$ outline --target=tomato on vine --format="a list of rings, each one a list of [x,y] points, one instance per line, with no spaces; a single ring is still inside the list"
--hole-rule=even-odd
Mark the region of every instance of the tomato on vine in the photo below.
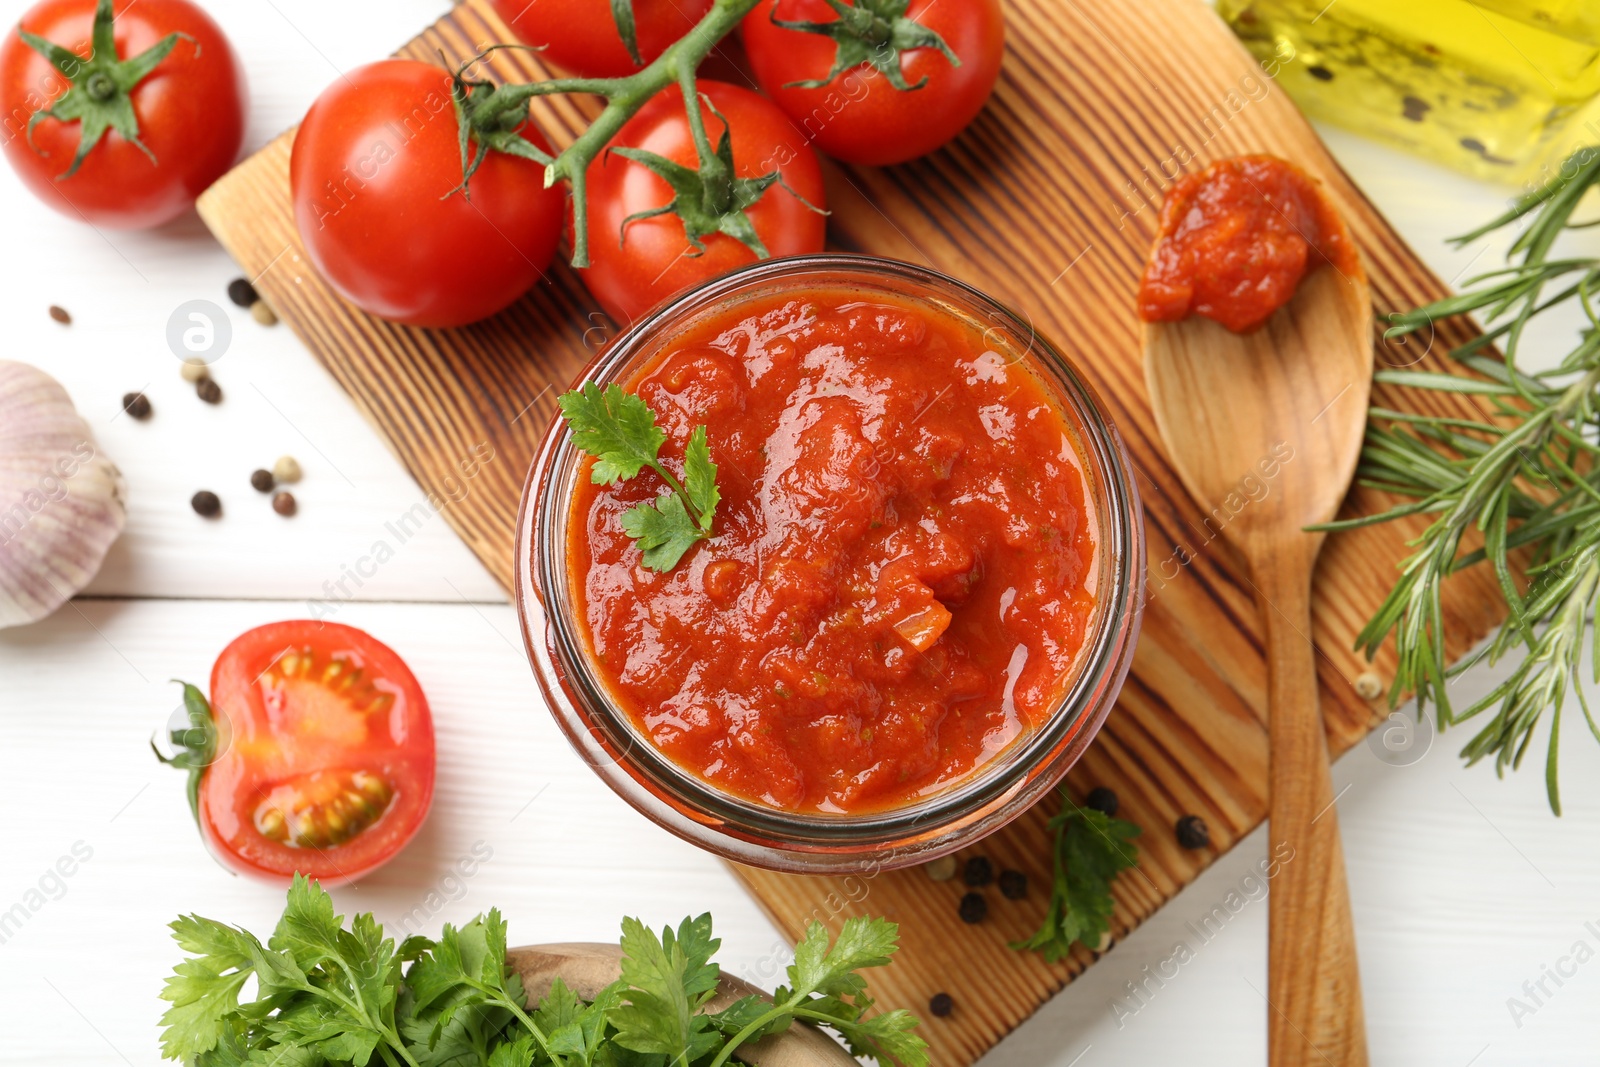
[[[997,79],[1003,57],[1004,23],[998,0],[764,0],[745,17],[740,29],[757,83],[825,154],[850,163],[885,166],[923,156],[955,138],[980,113]]]
[[[46,204],[66,215],[108,228],[129,229],[159,226],[187,210],[200,193],[232,166],[243,141],[246,92],[242,70],[220,26],[188,0],[44,0],[24,13],[15,31],[0,44],[0,105],[6,113],[5,155],[26,186]]]
[[[562,227],[564,192],[544,185],[549,145],[527,119],[527,106],[498,115],[487,125],[463,130],[458,98],[473,87],[440,68],[411,59],[388,59],[353,70],[334,83],[312,105],[296,134],[289,167],[296,226],[314,266],[338,293],[364,311],[403,324],[433,327],[459,326],[487,317],[510,304],[540,279],[554,256]]]
[[[523,43],[541,49],[541,55],[571,73],[586,77],[625,77],[650,62],[687,33],[712,8],[711,0],[495,0],[490,4]]]
[[[238,872],[287,882],[297,872],[331,885],[357,878],[389,860],[414,836],[430,809],[435,777],[435,745],[430,708],[414,675],[395,652],[357,628],[329,622],[298,620],[258,626],[229,643],[212,668],[209,702],[197,687],[184,684],[185,725],[170,732],[177,755],[156,757],[188,773],[189,803],[204,840],[224,865]]]
[[[658,302],[690,286],[761,258],[821,252],[825,238],[825,194],[819,162],[802,134],[769,99],[727,82],[698,81],[699,106],[691,117],[678,86],[663,89],[622,126],[605,151],[588,166],[586,181],[589,265],[580,272],[590,292],[619,324],[628,324]]]

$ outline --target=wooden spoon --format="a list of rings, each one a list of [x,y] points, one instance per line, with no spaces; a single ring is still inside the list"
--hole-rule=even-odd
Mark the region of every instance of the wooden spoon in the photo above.
[[[1189,492],[1248,563],[1265,625],[1269,683],[1271,790],[1269,816],[1271,849],[1289,845],[1294,852],[1272,880],[1269,901],[1269,1062],[1275,1067],[1355,1067],[1368,1063],[1354,937],[1316,677],[1310,606],[1311,576],[1324,537],[1303,527],[1332,519],[1352,479],[1365,428],[1373,364],[1370,296],[1364,273],[1324,266],[1308,275],[1291,301],[1254,334],[1238,335],[1209,320],[1193,316],[1179,323],[1148,324],[1145,339],[1145,372],[1158,424],[1171,462]]]

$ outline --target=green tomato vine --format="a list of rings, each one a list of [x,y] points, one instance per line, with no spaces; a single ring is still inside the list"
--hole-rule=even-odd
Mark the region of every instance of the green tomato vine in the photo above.
[[[618,148],[618,154],[650,168],[667,181],[675,193],[671,203],[629,219],[671,212],[683,219],[688,240],[698,251],[704,237],[720,231],[739,240],[763,259],[768,255],[745,212],[774,185],[784,185],[778,170],[749,179],[736,176],[726,131],[713,143],[699,106],[696,78],[700,63],[764,0],[715,0],[710,11],[686,34],[645,67],[623,78],[555,78],[538,82],[499,85],[466,77],[466,72],[504,44],[484,50],[456,71],[452,93],[460,121],[464,195],[470,195],[470,179],[488,151],[501,151],[544,164],[546,187],[566,181],[575,207],[571,265],[580,269],[589,265],[586,182],[588,167],[605,151],[622,127],[656,94],[675,85],[681,89],[690,131],[697,149],[698,167],[693,170],[649,152]],[[852,8],[836,0],[828,0],[842,14],[837,23],[789,25],[798,32],[824,32],[840,44],[840,57],[856,54],[846,42],[859,22],[864,61],[879,70],[892,52],[894,71],[890,84],[905,92],[921,88],[900,78],[898,48],[936,47],[954,64],[959,62],[941,38],[904,18],[904,0],[861,0],[862,19],[844,17]],[[595,94],[606,99],[601,113],[569,146],[552,156],[517,134],[533,98],[560,94]],[[616,18],[625,44],[632,34],[632,12],[627,0],[616,0],[612,8],[627,7],[627,17]],[[890,49],[877,40],[892,26]],[[842,72],[837,62],[830,78]]]

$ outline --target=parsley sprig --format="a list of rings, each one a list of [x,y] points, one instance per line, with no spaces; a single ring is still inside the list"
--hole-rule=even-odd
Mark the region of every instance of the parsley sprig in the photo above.
[[[191,914],[171,924],[177,944],[189,955],[168,979],[161,996],[172,1004],[162,1019],[164,1056],[200,1067],[242,1067],[247,1063],[301,1067],[366,1066],[404,1067],[722,1067],[742,1046],[800,1022],[832,1028],[844,1037],[852,1053],[907,1067],[927,1067],[927,1045],[911,1032],[918,1020],[902,1010],[867,1016],[874,1004],[858,971],[888,964],[896,946],[898,928],[885,920],[851,918],[833,944],[821,924],[811,925],[788,971],[788,983],[771,998],[745,996],[719,1012],[707,1010],[721,983],[709,914],[656,933],[634,918],[623,921],[621,978],[586,1002],[558,979],[540,1004],[530,1008],[517,973],[507,965],[507,925],[495,909],[458,928],[446,924],[438,941],[412,935],[396,946],[369,914],[356,915],[347,927],[320,886],[296,876],[277,930],[265,945],[250,932]],[[239,993],[254,976],[257,998],[241,1004]]]
[[[670,571],[695,543],[711,536],[713,521],[720,494],[716,482],[718,466],[711,460],[705,426],[695,426],[685,449],[682,481],[660,461],[659,453],[667,435],[656,423],[656,414],[645,401],[614,384],[603,389],[591,382],[558,398],[562,414],[572,431],[574,446],[595,457],[590,476],[593,483],[607,486],[631,479],[648,467],[671,489],[650,502],[637,505],[621,516],[623,531],[640,545],[644,567],[663,573]]]
[[[1040,951],[1048,962],[1057,962],[1069,953],[1075,942],[1094,949],[1107,931],[1115,905],[1109,889],[1119,872],[1137,865],[1137,850],[1130,842],[1142,832],[1137,825],[1091,808],[1080,807],[1062,790],[1063,809],[1050,820],[1049,827],[1055,832],[1053,889],[1049,909],[1040,929],[1030,939],[1014,943],[1012,948]]]

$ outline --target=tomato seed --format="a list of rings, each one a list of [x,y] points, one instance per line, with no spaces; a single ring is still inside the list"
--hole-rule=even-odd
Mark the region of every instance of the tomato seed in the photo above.
[[[395,793],[385,780],[367,771],[342,772],[318,771],[280,784],[271,791],[256,810],[254,820],[258,832],[269,839],[294,847],[328,848],[344,843],[371,826],[387,809]]]

